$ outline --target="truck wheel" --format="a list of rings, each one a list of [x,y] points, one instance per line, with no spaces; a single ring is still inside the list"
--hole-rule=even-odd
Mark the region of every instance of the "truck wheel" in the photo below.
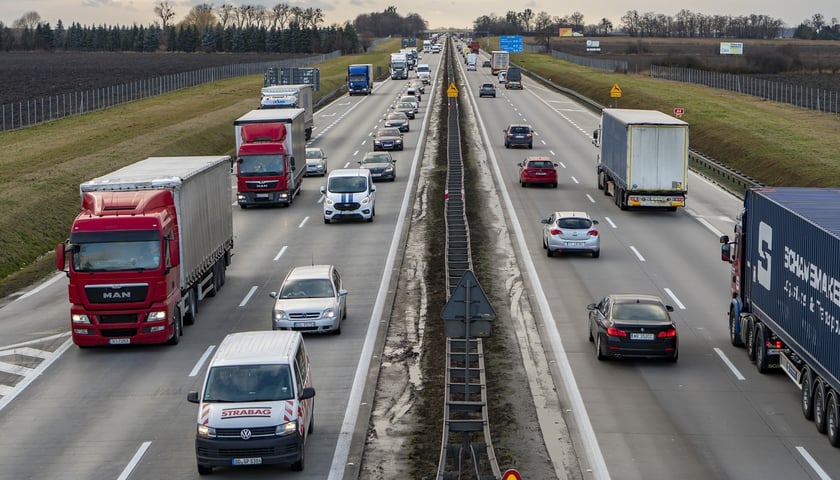
[[[729,326],[730,340],[732,345],[738,347],[743,347],[743,342],[740,336],[740,333],[736,331],[736,321],[734,308],[730,308],[729,315]]]
[[[813,375],[809,367],[806,367],[802,375],[803,379],[801,383],[801,406],[804,417],[809,420],[813,420],[814,416],[814,408],[813,395],[814,391],[813,386]]]
[[[831,390],[828,395],[828,399],[826,409],[826,413],[827,433],[830,444],[835,447],[840,447],[840,425],[838,425],[838,421],[840,421],[840,411],[837,410],[840,408],[840,402],[838,402],[838,395],[836,391]]]
[[[199,464],[198,463],[197,468],[199,475],[208,475],[212,473],[213,468],[214,467],[205,465]]]
[[[180,338],[183,334],[183,320],[178,309],[174,309],[174,329],[173,336],[168,340],[168,345],[176,345],[180,343]]]
[[[818,378],[815,383],[813,400],[814,398],[814,421],[817,431],[821,433],[826,433],[826,416],[825,393],[825,386],[822,380]]]
[[[190,301],[188,307],[188,312],[184,319],[184,323],[187,325],[194,325],[196,318],[198,309],[197,304],[197,298],[196,291],[195,287],[190,290]]]
[[[290,188],[288,191],[288,196],[289,200],[287,206],[291,206],[293,204],[294,198],[295,190],[294,190]]]
[[[755,347],[754,345],[756,360],[756,367],[759,373],[766,373],[768,370],[768,366],[766,342],[767,333],[762,323],[756,327],[755,342]]]

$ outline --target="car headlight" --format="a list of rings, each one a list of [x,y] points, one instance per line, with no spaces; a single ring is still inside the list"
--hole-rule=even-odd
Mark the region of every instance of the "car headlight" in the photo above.
[[[383,170],[386,172],[390,172],[394,171],[394,167],[389,165]]]
[[[367,205],[370,201],[370,197],[364,197],[360,202],[361,205]]]
[[[83,324],[91,324],[91,322],[87,314],[72,314],[71,319],[72,323]]]
[[[166,311],[155,311],[148,313],[148,314],[146,318],[146,322],[153,322],[162,321],[166,320]]]
[[[283,436],[295,434],[298,430],[297,425],[297,421],[291,421],[277,426],[275,433],[275,435],[279,436]]]
[[[288,316],[284,310],[274,310],[273,317],[274,321],[279,321],[288,320]]]
[[[214,427],[199,424],[197,428],[197,436],[201,438],[216,438],[216,431]]]
[[[326,308],[323,313],[323,318],[333,318],[336,316],[334,308],[330,307],[331,308]]]

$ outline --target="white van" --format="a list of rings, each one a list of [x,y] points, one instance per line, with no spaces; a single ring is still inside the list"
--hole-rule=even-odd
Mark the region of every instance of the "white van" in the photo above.
[[[326,185],[321,187],[320,191],[324,196],[323,202],[324,214],[324,223],[328,224],[335,219],[359,219],[369,222],[373,222],[375,215],[375,197],[376,187],[373,183],[370,169],[337,169],[330,172]]]
[[[418,64],[416,70],[417,78],[421,80],[425,84],[430,84],[431,76],[431,69],[429,64]]]
[[[308,355],[301,334],[294,331],[254,331],[229,334],[224,338],[210,362],[200,394],[194,391],[188,393],[187,401],[199,404],[196,435],[196,455],[198,471],[201,475],[210,474],[214,467],[228,466],[233,467],[267,464],[289,464],[292,470],[299,471],[304,469],[304,449],[306,441],[314,426],[314,396]]]

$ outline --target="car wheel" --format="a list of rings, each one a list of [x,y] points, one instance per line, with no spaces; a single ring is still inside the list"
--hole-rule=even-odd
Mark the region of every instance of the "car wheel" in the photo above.
[[[592,334],[592,324],[591,319],[588,323],[588,338],[589,342],[593,342],[594,344],[594,338]]]
[[[592,252],[592,257],[595,258],[599,258],[600,254],[600,250],[597,250]]]
[[[813,386],[813,375],[810,369],[806,367],[803,375],[803,379],[801,385],[801,406],[803,415],[806,419],[811,420],[814,418],[814,408],[813,395],[814,391]]]
[[[826,429],[825,392],[825,386],[822,379],[817,379],[815,383],[814,394],[814,421],[817,431],[821,433],[825,433]]]
[[[838,402],[838,393],[832,390],[828,395],[828,399],[826,409],[826,415],[827,433],[830,444],[835,447],[840,447],[840,425],[838,425],[838,421],[840,421],[840,402]]]
[[[507,143],[505,143],[505,148],[510,148],[510,145]]]
[[[198,463],[197,468],[199,475],[208,475],[212,473],[213,467],[211,466],[199,464]]]
[[[529,143],[528,146],[529,149],[532,149],[533,148],[533,144],[531,143]]]
[[[765,344],[767,333],[762,324],[759,324],[756,329],[755,338],[755,345],[756,367],[759,373],[764,373],[768,370],[767,349]]]
[[[325,224],[329,224],[331,223],[331,219],[330,219],[326,217],[324,217],[324,222]]]
[[[527,185],[526,182],[525,182],[520,179],[520,185],[522,188],[526,188]]]
[[[730,308],[729,315],[729,326],[730,340],[732,345],[738,347],[743,347],[743,342],[738,332],[736,332],[736,327],[737,327],[734,308]]]
[[[552,184],[552,188],[556,188],[554,189],[558,188],[558,183],[556,182]]]
[[[249,207],[245,204],[241,204],[239,205],[242,210],[243,208],[243,210],[248,208]]]
[[[549,248],[547,248],[547,255],[548,257],[552,257],[554,256],[554,252]]]
[[[301,440],[300,447],[300,456],[299,460],[291,464],[290,470],[294,471],[304,471],[305,453],[305,444]]]
[[[332,331],[333,335],[340,335],[341,333],[341,322],[339,321],[336,329]]]
[[[668,361],[672,363],[677,363],[679,355],[679,352],[677,348],[675,348],[674,353],[671,357],[668,357]]]
[[[603,354],[602,343],[602,337],[599,333],[596,338],[595,347],[597,360],[602,361],[607,359],[607,356]]]

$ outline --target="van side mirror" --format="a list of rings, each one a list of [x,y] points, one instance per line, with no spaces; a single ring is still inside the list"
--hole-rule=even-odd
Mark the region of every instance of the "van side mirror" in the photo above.
[[[326,189],[325,186],[321,186],[320,188],[320,192],[321,194],[325,194]]]
[[[196,391],[189,391],[187,395],[187,401],[191,403],[199,403],[198,392]]]
[[[316,393],[314,388],[312,387],[305,387],[302,391],[299,396],[299,400],[304,400],[315,397],[315,393]]]

